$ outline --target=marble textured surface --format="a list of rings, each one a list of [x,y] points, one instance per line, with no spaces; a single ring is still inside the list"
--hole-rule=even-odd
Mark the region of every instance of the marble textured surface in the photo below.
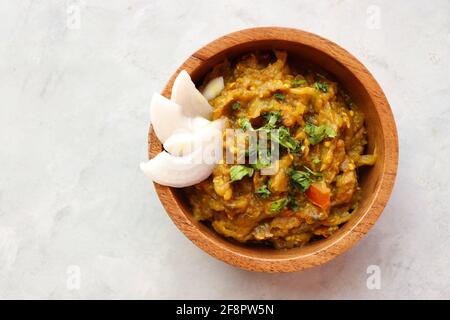
[[[276,298],[299,299],[336,298],[450,298],[450,202],[450,161],[450,3],[445,0],[431,2],[426,5],[421,1],[233,1],[178,1],[102,0],[64,1],[23,0],[0,2],[0,220],[0,298]],[[167,78],[190,53],[219,36],[242,28],[266,25],[290,26],[317,33],[338,43],[358,57],[376,77],[391,103],[399,129],[400,155],[398,179],[391,199],[383,215],[369,234],[350,251],[325,265],[299,273],[287,274],[260,274],[238,270],[212,258],[196,247],[177,230],[162,208],[149,181],[139,172],[138,163],[146,157],[149,101],[153,92],[161,90]],[[380,289],[369,289],[367,267],[377,265],[381,273]]]

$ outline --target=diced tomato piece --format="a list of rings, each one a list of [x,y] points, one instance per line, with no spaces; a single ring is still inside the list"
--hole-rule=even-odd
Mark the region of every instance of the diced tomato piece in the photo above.
[[[330,189],[326,186],[325,182],[321,181],[310,185],[310,186],[306,191],[305,193],[309,200],[314,204],[323,209],[328,209],[330,206]]]

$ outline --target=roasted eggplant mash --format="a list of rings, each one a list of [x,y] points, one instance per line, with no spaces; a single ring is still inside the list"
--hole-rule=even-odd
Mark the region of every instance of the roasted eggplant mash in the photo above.
[[[290,248],[302,246],[312,241],[330,236],[351,218],[360,197],[357,168],[361,166],[374,165],[377,155],[364,153],[367,142],[363,114],[339,85],[324,72],[319,72],[313,66],[289,63],[287,53],[282,51],[250,53],[232,62],[225,61],[214,68],[204,79],[204,83],[219,76],[223,77],[225,86],[221,93],[209,102],[213,108],[213,120],[226,116],[228,128],[247,130],[279,129],[278,140],[280,151],[276,174],[263,176],[260,171],[266,163],[246,164],[218,164],[209,178],[193,186],[183,189],[195,218],[208,224],[219,234],[242,243],[267,245],[277,248]]]

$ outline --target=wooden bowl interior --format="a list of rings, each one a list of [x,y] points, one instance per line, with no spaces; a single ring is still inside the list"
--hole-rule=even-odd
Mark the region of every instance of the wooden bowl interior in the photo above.
[[[362,199],[359,207],[350,221],[341,227],[339,231],[329,238],[314,242],[304,247],[285,250],[276,250],[269,248],[259,247],[239,244],[224,238],[202,223],[195,221],[180,190],[171,189],[186,218],[198,227],[198,231],[202,233],[223,248],[240,255],[266,260],[277,260],[308,255],[327,248],[333,243],[354,228],[363,217],[372,204],[380,186],[380,174],[384,167],[384,158],[385,146],[380,117],[369,94],[360,81],[349,69],[326,53],[309,46],[284,40],[263,40],[243,43],[227,48],[223,51],[206,59],[196,68],[190,72],[193,81],[199,84],[207,73],[217,64],[221,62],[226,58],[234,58],[246,53],[261,50],[279,49],[287,51],[289,57],[313,63],[330,73],[347,91],[352,99],[364,113],[366,120],[368,143],[366,152],[371,153],[376,149],[378,157],[375,166],[360,171],[359,181],[362,189]]]

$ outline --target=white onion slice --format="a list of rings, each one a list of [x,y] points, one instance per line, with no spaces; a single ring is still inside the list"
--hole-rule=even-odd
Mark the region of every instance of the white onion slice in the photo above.
[[[202,93],[204,97],[208,100],[214,99],[216,97],[221,93],[224,88],[224,81],[223,77],[217,77],[208,82],[208,83],[205,87]]]
[[[201,127],[194,127],[193,132],[181,132],[172,134],[164,143],[164,149],[173,155],[180,156],[186,155],[199,148],[203,148],[203,149],[215,147],[221,147],[223,130],[225,125],[225,119],[223,118],[210,122],[205,125],[201,124]]]
[[[222,136],[225,123],[225,119],[219,119],[200,129],[194,133],[173,135],[166,141],[165,148],[174,153],[171,154],[166,151],[161,152],[157,156],[145,163],[141,163],[140,167],[146,176],[159,184],[179,188],[193,185],[202,181],[208,177],[212,172],[217,163],[222,159],[223,153]],[[186,142],[192,142],[194,150],[187,153],[180,149]],[[181,153],[181,157],[176,155]]]
[[[171,100],[182,107],[182,110],[185,115],[189,117],[195,117],[200,116],[208,119],[211,117],[212,109],[208,102],[205,98],[198,90],[195,86],[190,77],[188,73],[184,70],[182,70],[177,77],[174,82],[171,95]]]
[[[222,143],[223,139],[222,135],[225,124],[225,119],[209,121],[212,109],[205,97],[198,91],[187,72],[183,70],[175,80],[172,90],[171,100],[157,94],[153,94],[150,110],[151,123],[158,138],[164,145],[165,150],[147,162],[140,164],[141,171],[153,181],[162,185],[179,188],[193,185],[202,181],[208,177],[216,165],[222,158],[223,147]],[[210,97],[223,89],[223,79],[214,80],[216,81],[207,85],[206,96]]]
[[[185,116],[182,111],[182,107],[170,100],[159,94],[155,93],[152,98],[150,109],[150,117],[153,128],[159,140],[163,143],[173,134],[176,132],[189,132],[196,128],[200,128],[211,122],[201,117],[191,118]]]
[[[174,156],[164,151],[158,154],[157,156],[145,163],[141,163],[140,166],[145,175],[155,182],[162,185],[179,188],[190,186],[200,182],[207,178],[211,174],[215,164],[206,164],[201,161],[201,149],[198,149],[197,151],[186,156],[180,157]]]

